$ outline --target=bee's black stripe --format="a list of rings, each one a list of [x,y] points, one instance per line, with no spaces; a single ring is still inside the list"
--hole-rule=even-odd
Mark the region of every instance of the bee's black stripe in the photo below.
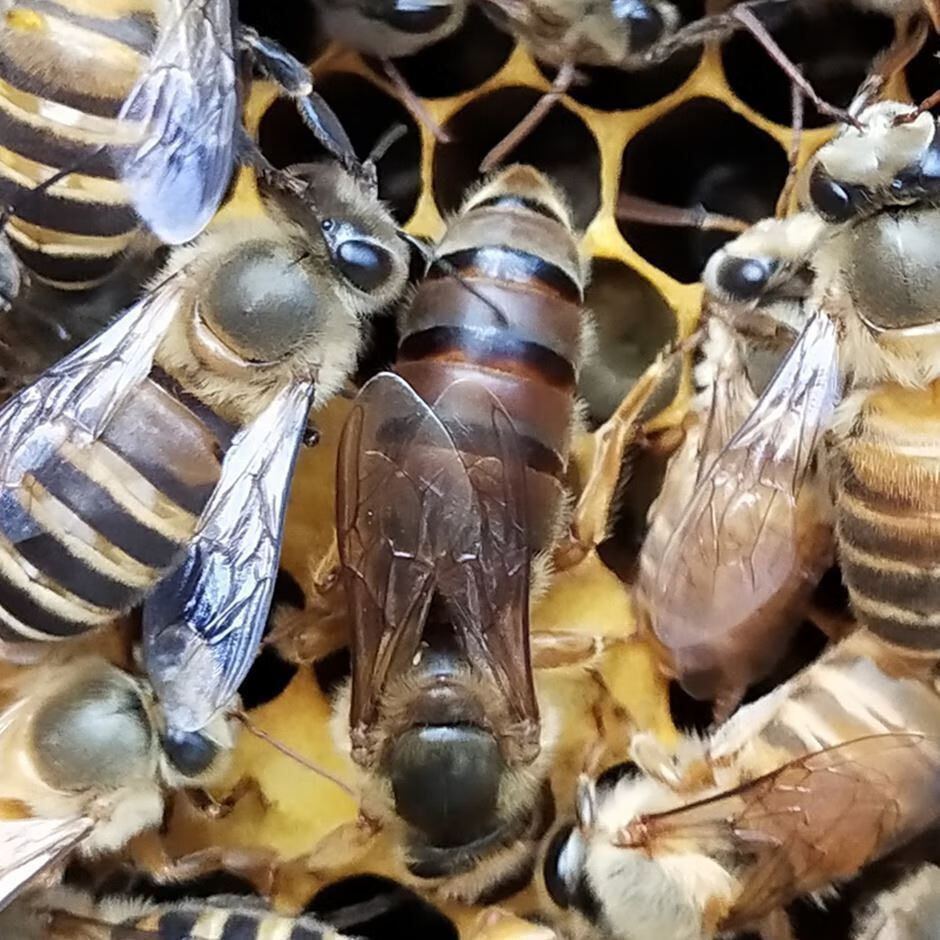
[[[508,245],[489,245],[480,247],[464,249],[442,256],[452,270],[445,270],[436,262],[432,264],[428,277],[437,278],[453,276],[452,269],[467,276],[482,277],[524,283],[539,282],[571,303],[580,304],[583,300],[580,286],[564,270],[539,256]]]
[[[877,558],[884,557],[924,567],[929,567],[937,562],[937,547],[934,539],[913,537],[911,532],[891,526],[891,518],[885,518],[883,523],[876,523],[860,517],[844,509],[838,518],[838,534],[839,540],[852,546]]]
[[[118,168],[130,153],[130,148],[126,146],[114,146],[106,149],[58,135],[47,127],[31,125],[20,121],[6,111],[2,96],[0,96],[0,140],[5,148],[33,161],[61,169],[73,169],[77,173],[111,180],[119,178]]]
[[[940,628],[926,624],[910,623],[886,617],[875,616],[861,609],[858,612],[859,619],[869,630],[889,643],[911,650],[940,650]]]
[[[180,910],[163,912],[159,918],[158,933],[159,940],[191,940],[193,932],[200,915],[200,911]]]
[[[0,607],[27,626],[52,636],[67,637],[77,635],[91,628],[89,624],[66,618],[52,612],[35,601],[28,591],[13,584],[0,573]]]
[[[259,918],[244,913],[230,913],[227,918],[218,940],[256,940],[260,922]]]
[[[440,325],[413,333],[403,340],[399,348],[399,361],[415,361],[435,356],[450,350],[459,350],[468,361],[485,366],[498,368],[500,360],[516,360],[535,372],[550,385],[561,388],[574,387],[575,373],[572,364],[563,357],[541,344],[521,339],[509,330],[486,330],[470,327],[448,326]]]
[[[565,222],[553,208],[538,200],[518,195],[504,194],[490,197],[473,205],[471,211],[481,208],[516,208],[528,210],[562,224]]]
[[[175,476],[170,468],[158,461],[159,455],[142,452],[140,448],[133,447],[132,443],[118,440],[110,433],[112,429],[108,427],[101,439],[108,447],[176,505],[198,517],[204,509],[217,483],[189,484]]]
[[[190,393],[174,378],[158,366],[154,366],[149,375],[150,379],[170,394],[183,405],[202,423],[206,426],[219,442],[221,450],[220,459],[231,445],[232,439],[240,428],[228,421],[216,412],[207,404]]]
[[[846,554],[842,558],[843,578],[847,584],[857,584],[867,596],[921,616],[927,616],[935,612],[940,613],[940,580],[930,570],[908,573],[857,563]]]
[[[77,201],[44,193],[34,197],[31,187],[22,186],[5,179],[0,179],[0,199],[4,205],[13,205],[15,216],[23,221],[69,234],[108,237],[124,235],[133,231],[140,225],[135,212],[129,205]]]
[[[0,54],[0,78],[16,90],[67,106],[89,115],[104,118],[116,118],[124,101],[110,97],[96,96],[75,86],[62,86],[54,76],[36,72],[23,67],[7,55]],[[0,109],[4,108],[4,96],[0,91]],[[18,149],[11,143],[7,143],[4,136],[4,145],[12,149]],[[12,123],[15,119],[11,114],[9,119]]]
[[[32,473],[36,479],[49,493],[58,499],[89,525],[121,550],[143,564],[161,569],[167,568],[177,560],[181,548],[179,544],[141,523],[115,501],[106,490],[56,453]]]
[[[38,277],[54,281],[79,283],[99,281],[112,272],[121,259],[121,253],[92,257],[66,257],[49,255],[23,246],[11,238],[11,245],[26,267]]]
[[[79,598],[97,606],[117,611],[126,610],[137,602],[141,592],[136,588],[109,578],[84,561],[71,554],[53,534],[41,529],[24,508],[14,493],[7,491],[0,498],[0,529],[22,557],[48,578]]]
[[[289,936],[289,940],[322,940],[324,933],[318,926],[311,926],[309,918],[305,918],[294,926]]]
[[[19,0],[22,7],[69,21],[76,26],[112,39],[143,55],[149,54],[155,44],[157,36],[157,23],[154,16],[140,12],[130,13],[124,17],[114,18],[97,17],[77,12],[62,4],[49,0]]]

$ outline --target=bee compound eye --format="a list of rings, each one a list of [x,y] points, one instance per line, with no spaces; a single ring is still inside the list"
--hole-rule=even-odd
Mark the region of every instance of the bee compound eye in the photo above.
[[[611,9],[615,17],[628,27],[630,38],[630,51],[637,53],[646,51],[662,38],[665,28],[665,22],[660,12],[643,0],[613,0]]]
[[[751,300],[761,296],[770,278],[780,265],[777,259],[766,257],[739,257],[730,255],[721,262],[716,275],[717,284],[722,291],[734,299],[743,300]]]
[[[336,249],[335,261],[342,274],[358,289],[366,293],[371,293],[382,287],[392,275],[393,261],[389,253],[379,245],[373,242],[361,239],[350,239],[340,242]]]
[[[867,191],[862,186],[855,186],[835,180],[825,170],[820,163],[811,172],[809,187],[809,196],[814,207],[826,220],[835,223],[847,221],[858,215],[868,199]]]
[[[197,777],[209,769],[219,752],[219,746],[202,732],[182,732],[169,727],[161,737],[161,744],[168,760],[180,773],[187,777]]]
[[[382,16],[389,26],[407,33],[418,35],[432,32],[444,24],[450,16],[453,8],[450,3],[425,0],[396,0]]]

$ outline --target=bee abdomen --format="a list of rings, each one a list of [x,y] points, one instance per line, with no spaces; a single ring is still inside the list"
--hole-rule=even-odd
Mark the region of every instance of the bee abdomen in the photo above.
[[[126,928],[132,926],[142,931],[148,931],[161,940],[190,940],[196,936],[201,940],[339,940],[340,935],[310,916],[288,917],[260,909],[230,909],[193,903],[153,912],[115,927],[113,933],[115,940],[125,935]]]
[[[85,447],[66,439],[51,447],[40,463],[24,475],[19,486],[4,492],[0,504],[0,639],[12,640],[62,639],[108,622],[137,603],[179,559],[219,479],[221,460],[233,434],[206,407],[193,401],[156,369],[153,380],[145,381],[115,413],[99,438]]]
[[[908,448],[903,426],[898,425],[894,439],[850,439],[843,444],[837,504],[837,532],[841,569],[856,613],[861,622],[887,642],[921,653],[940,649],[940,444]]]
[[[100,16],[87,13],[88,4],[65,0],[22,0],[9,15],[0,37],[0,151],[0,200],[15,208],[7,233],[25,265],[39,278],[60,287],[86,288],[108,275],[140,226],[114,170],[131,144],[133,128],[116,118],[156,39],[157,25],[154,17],[119,0],[104,4]],[[31,188],[54,172],[76,167],[65,183],[35,196]]]
[[[575,390],[580,361],[584,321],[582,276],[575,238],[550,207],[535,199],[503,194],[476,203],[453,223],[439,249],[438,261],[419,288],[403,322],[396,369],[435,410],[439,417],[462,438],[456,442],[463,451],[489,456],[494,445],[490,399],[474,389],[487,391],[501,403],[513,422],[527,466],[531,521],[552,519],[560,502],[575,406]],[[438,401],[444,392],[463,379],[471,380],[452,400]],[[547,534],[533,532],[537,546]]]

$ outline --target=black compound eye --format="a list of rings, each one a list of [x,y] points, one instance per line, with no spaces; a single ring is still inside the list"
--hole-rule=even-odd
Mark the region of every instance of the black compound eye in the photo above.
[[[432,32],[445,23],[451,14],[452,8],[450,4],[430,2],[426,0],[396,0],[383,13],[382,17],[389,26],[404,32],[418,35]]]
[[[843,222],[857,216],[869,200],[867,191],[864,187],[841,183],[832,178],[821,166],[817,165],[810,174],[809,195],[814,206],[824,218],[831,222]]]
[[[393,263],[391,256],[386,250],[373,242],[351,238],[338,244],[335,253],[335,262],[342,273],[355,287],[364,292],[371,292],[377,290],[388,280],[392,273]]]
[[[630,38],[630,50],[637,53],[646,51],[662,38],[665,28],[663,17],[658,11],[642,0],[613,0],[611,9],[615,17],[623,22],[629,28]]]
[[[772,258],[746,257],[729,256],[721,263],[716,276],[717,283],[721,290],[731,297],[740,300],[751,300],[760,296],[766,287],[767,283],[779,265],[779,260]]]
[[[217,745],[201,732],[182,732],[169,728],[161,738],[163,749],[172,765],[183,775],[189,777],[197,777],[209,768],[217,756],[219,749]]]

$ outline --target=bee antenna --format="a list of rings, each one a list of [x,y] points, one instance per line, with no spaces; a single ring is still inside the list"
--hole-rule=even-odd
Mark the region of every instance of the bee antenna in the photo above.
[[[815,106],[819,112],[842,124],[847,124],[858,130],[862,130],[862,126],[858,120],[851,112],[837,107],[823,100],[793,62],[786,54],[747,3],[732,8],[728,15],[740,23],[764,49],[770,57]]]
[[[356,792],[342,779],[314,763],[286,744],[274,737],[254,723],[245,712],[237,709],[227,713],[239,722],[253,735],[266,742],[281,753],[295,761],[299,764],[334,784],[355,800]]]
[[[399,229],[397,235],[411,247],[418,251],[425,261],[428,267],[435,266],[454,279],[465,289],[490,309],[499,325],[504,327],[508,326],[509,321],[504,312],[491,300],[466,280],[455,266],[445,259],[438,257],[434,254],[433,247],[423,239]]]
[[[407,125],[399,122],[392,125],[376,140],[364,163],[374,167],[383,159],[394,145],[408,133]]]

